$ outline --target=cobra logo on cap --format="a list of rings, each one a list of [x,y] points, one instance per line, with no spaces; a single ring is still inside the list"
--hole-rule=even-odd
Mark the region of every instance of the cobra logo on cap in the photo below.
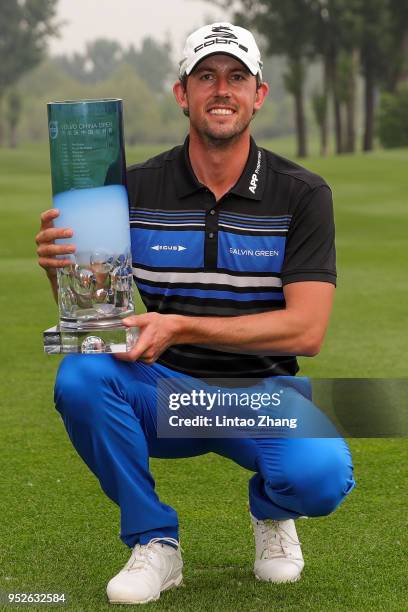
[[[195,53],[206,47],[216,44],[234,44],[246,52],[248,52],[248,48],[237,41],[237,37],[232,31],[230,27],[226,26],[213,26],[212,29],[213,33],[206,36],[205,37],[206,42],[202,43],[193,49]]]
[[[216,37],[222,37],[232,39],[237,39],[237,36],[234,34],[229,26],[225,26],[219,25],[221,26],[213,26],[211,31],[215,33],[214,34],[210,34],[205,37],[206,39]]]

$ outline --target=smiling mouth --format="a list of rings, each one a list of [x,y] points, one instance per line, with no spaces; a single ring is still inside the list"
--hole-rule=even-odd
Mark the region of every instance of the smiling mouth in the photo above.
[[[222,116],[226,116],[234,114],[235,112],[234,110],[230,108],[220,107],[215,107],[208,110],[209,114]]]

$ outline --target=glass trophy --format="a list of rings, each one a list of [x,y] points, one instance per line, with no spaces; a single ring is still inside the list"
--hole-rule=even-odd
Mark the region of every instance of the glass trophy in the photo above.
[[[121,319],[134,313],[128,203],[126,184],[126,167],[123,136],[123,122],[122,101],[118,99],[54,102],[48,103],[48,117],[53,204],[61,213],[54,221],[54,226],[72,229],[74,237],[55,241],[60,244],[67,243],[76,244],[76,253],[62,257],[71,260],[72,264],[57,270],[58,288],[59,324],[44,332],[44,351],[49,354],[70,353],[102,353],[127,352],[137,340],[137,329],[124,326]]]

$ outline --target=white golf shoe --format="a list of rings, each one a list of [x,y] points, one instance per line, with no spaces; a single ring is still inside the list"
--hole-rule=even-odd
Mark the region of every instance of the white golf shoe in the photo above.
[[[155,538],[145,545],[136,544],[129,560],[122,570],[114,577],[110,581],[107,586],[107,595],[110,603],[123,604],[142,604],[159,599],[161,592],[173,587],[179,586],[182,582],[182,570],[183,564],[178,541],[172,538]]]
[[[299,580],[304,564],[303,556],[297,535],[294,520],[288,520],[278,521],[270,519],[264,520],[259,520],[251,515],[251,519],[255,537],[256,551],[256,556],[254,566],[254,572],[257,579],[276,583],[289,582],[294,582]]]

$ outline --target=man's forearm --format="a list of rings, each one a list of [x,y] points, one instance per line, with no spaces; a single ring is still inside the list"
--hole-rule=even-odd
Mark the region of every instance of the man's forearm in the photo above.
[[[177,316],[177,343],[184,344],[195,344],[209,347],[216,350],[251,354],[298,355],[314,355],[319,351],[321,340],[318,333],[308,326],[302,316],[297,313],[286,310],[277,310],[258,314],[233,317],[199,317]]]
[[[227,317],[198,317],[170,314],[162,314],[153,312],[127,317],[123,322],[129,327],[135,326],[139,328],[139,338],[134,348],[122,356],[121,360],[130,361],[141,360],[151,365],[167,348],[174,345],[193,344],[221,351],[245,354],[272,355],[297,355],[312,356],[318,353],[327,328],[334,294],[334,287],[331,283],[307,281],[289,284],[285,289],[285,308],[279,310],[247,315]]]

